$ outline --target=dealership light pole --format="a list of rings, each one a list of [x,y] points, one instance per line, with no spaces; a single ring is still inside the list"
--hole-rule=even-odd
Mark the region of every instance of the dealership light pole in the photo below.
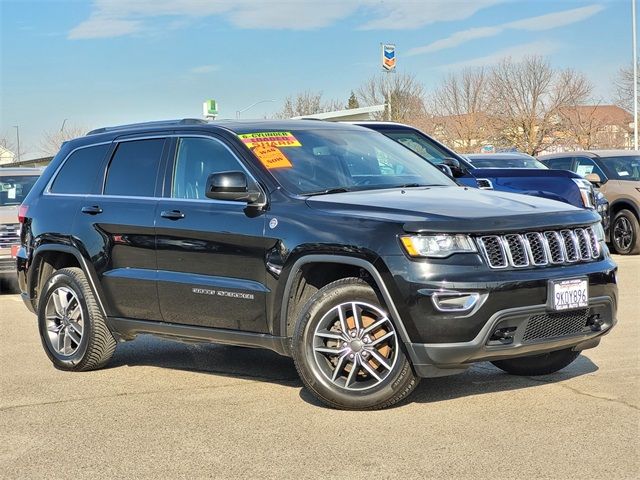
[[[17,162],[21,161],[20,160],[20,142],[19,129],[19,125],[18,127],[17,125],[13,127],[16,129],[17,145],[17,153],[16,151]]]
[[[248,106],[243,109],[239,110],[236,111],[236,119],[240,119],[240,114],[259,104],[264,103],[270,102],[274,102],[277,100],[271,99],[264,99],[266,100],[261,100],[254,103]]]
[[[632,40],[633,48],[632,46],[633,54],[633,86],[634,108],[634,149],[638,151],[638,67],[637,48],[636,25],[636,0],[632,0]]]

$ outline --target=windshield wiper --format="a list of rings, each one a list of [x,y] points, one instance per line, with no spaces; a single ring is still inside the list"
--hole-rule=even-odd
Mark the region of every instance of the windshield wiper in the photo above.
[[[430,184],[410,183],[405,183],[407,184],[395,185],[387,188],[405,188],[420,187],[424,187],[437,186],[439,185],[431,184]]]
[[[335,188],[331,188],[320,191],[304,193],[305,196],[311,196],[329,194],[341,193],[345,193],[350,191],[352,191],[348,189],[343,187],[337,187]]]

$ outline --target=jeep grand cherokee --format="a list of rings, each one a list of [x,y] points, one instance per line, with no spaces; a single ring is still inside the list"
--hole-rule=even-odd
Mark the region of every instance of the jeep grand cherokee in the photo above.
[[[97,129],[64,145],[20,208],[21,247],[18,253],[19,279],[25,304],[36,313],[43,347],[57,369],[83,371],[106,366],[118,342],[148,333],[184,341],[214,342],[264,348],[292,357],[304,385],[327,405],[347,409],[383,408],[399,402],[415,388],[420,378],[463,372],[471,363],[488,360],[512,374],[537,375],[557,371],[572,362],[583,349],[594,347],[614,325],[617,299],[616,268],[605,246],[597,213],[550,200],[458,186],[447,176],[408,149],[378,133],[360,127],[312,121],[208,122],[189,119]]]

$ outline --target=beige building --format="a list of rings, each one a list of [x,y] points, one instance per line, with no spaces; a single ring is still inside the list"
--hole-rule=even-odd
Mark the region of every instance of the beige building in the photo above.
[[[14,162],[15,154],[10,150],[2,146],[0,146],[0,165],[4,165],[11,164]]]

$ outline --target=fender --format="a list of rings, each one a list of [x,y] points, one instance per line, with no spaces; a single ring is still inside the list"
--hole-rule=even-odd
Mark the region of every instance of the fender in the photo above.
[[[107,317],[106,310],[102,300],[101,292],[95,271],[77,248],[68,245],[54,244],[45,244],[37,247],[34,251],[32,257],[32,266],[35,265],[41,255],[45,252],[53,251],[70,254],[76,258],[82,270],[86,275],[92,291],[105,318]],[[29,292],[34,284],[35,269],[30,267],[28,280]]]
[[[373,264],[366,260],[347,256],[323,254],[308,254],[296,260],[291,269],[285,285],[280,316],[280,331],[281,335],[287,331],[287,321],[288,305],[293,281],[303,265],[310,263],[336,263],[357,266],[367,271],[376,283],[376,285],[381,293],[397,328],[404,343],[410,343],[410,339],[390,293],[380,274]]]

